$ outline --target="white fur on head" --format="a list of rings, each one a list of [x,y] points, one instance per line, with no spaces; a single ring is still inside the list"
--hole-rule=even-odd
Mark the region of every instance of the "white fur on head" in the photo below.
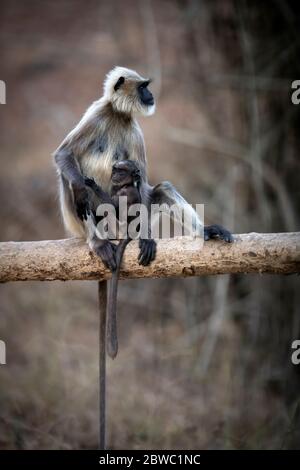
[[[104,98],[112,103],[113,106],[116,111],[128,114],[141,114],[147,117],[155,113],[155,104],[147,106],[141,103],[137,91],[137,86],[139,82],[147,81],[147,79],[141,76],[133,70],[123,67],[117,66],[107,74],[104,84]],[[124,77],[125,81],[123,87],[122,85],[116,91],[114,88],[120,77]]]

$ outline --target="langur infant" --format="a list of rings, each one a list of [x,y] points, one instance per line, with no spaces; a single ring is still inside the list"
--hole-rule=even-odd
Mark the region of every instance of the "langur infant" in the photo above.
[[[112,168],[110,194],[104,191],[101,187],[97,185],[93,179],[86,178],[85,183],[92,191],[92,196],[96,196],[99,204],[103,203],[110,204],[115,208],[117,220],[119,217],[119,198],[123,196],[127,196],[127,215],[129,207],[135,204],[141,204],[142,200],[141,193],[141,186],[142,182],[139,168],[136,162],[129,160],[124,160],[114,164]],[[117,297],[118,281],[120,269],[124,252],[127,245],[131,240],[127,232],[124,238],[121,239],[116,249],[116,267],[112,272],[107,308],[107,351],[110,357],[115,358],[118,351],[117,326]],[[155,258],[156,250],[156,245],[155,241],[151,239],[147,241],[147,251],[140,249],[139,263],[146,266]],[[127,227],[133,217],[127,216]],[[96,206],[92,209],[96,212]]]

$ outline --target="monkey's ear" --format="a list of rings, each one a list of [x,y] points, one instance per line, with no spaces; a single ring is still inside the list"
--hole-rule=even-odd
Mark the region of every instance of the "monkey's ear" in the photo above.
[[[114,90],[117,91],[125,81],[125,79],[122,75],[118,80],[114,86]]]

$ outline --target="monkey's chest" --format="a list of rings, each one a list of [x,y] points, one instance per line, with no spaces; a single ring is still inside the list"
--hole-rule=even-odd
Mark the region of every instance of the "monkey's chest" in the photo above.
[[[95,182],[99,185],[106,191],[108,190],[110,183],[111,174],[113,162],[112,156],[106,153],[107,154],[91,154],[83,156],[80,163],[81,170],[84,175],[95,180]]]
[[[112,167],[115,162],[121,160],[130,159],[134,153],[128,144],[122,141],[121,141],[109,146],[102,151],[88,153],[82,156],[80,163],[81,170],[84,175],[94,179],[105,191],[109,190]]]

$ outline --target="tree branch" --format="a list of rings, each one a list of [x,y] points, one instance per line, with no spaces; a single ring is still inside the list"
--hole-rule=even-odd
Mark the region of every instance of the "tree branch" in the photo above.
[[[158,241],[157,255],[156,260],[148,267],[139,266],[137,262],[138,250],[138,245],[137,241],[130,243],[126,249],[120,278],[144,278],[179,277],[233,273],[263,273],[288,274],[300,272],[300,232],[291,233],[259,234],[255,233],[236,235],[234,244],[227,244],[218,240],[206,242],[201,250],[201,240],[185,237]],[[100,280],[110,278],[110,273],[103,265],[100,259],[91,252],[84,241],[73,238],[71,239],[30,242],[6,242],[0,243],[0,282],[23,280]]]

